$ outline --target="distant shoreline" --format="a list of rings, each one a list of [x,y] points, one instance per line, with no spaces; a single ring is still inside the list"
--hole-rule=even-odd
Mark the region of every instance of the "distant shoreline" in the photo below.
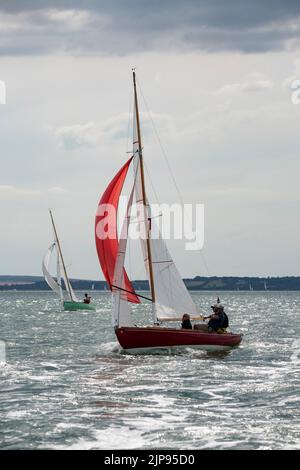
[[[270,277],[265,278],[259,277],[253,277],[217,276],[205,277],[197,276],[193,278],[183,279],[184,283],[190,291],[218,291],[216,292],[228,291],[300,291],[300,276]],[[45,291],[50,290],[43,277],[39,276],[26,276],[0,275],[0,291]],[[109,291],[106,281],[70,279],[74,290],[80,290],[92,292],[95,291]],[[136,290],[149,291],[149,285],[147,280],[134,280],[133,285]]]

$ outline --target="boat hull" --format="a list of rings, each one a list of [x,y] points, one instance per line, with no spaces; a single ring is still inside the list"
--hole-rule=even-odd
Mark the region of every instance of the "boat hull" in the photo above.
[[[64,310],[68,311],[87,310],[95,310],[95,306],[91,304],[87,304],[83,302],[65,301],[64,300],[63,305]]]
[[[206,350],[222,350],[231,348],[239,345],[242,339],[243,334],[223,333],[224,334],[202,332],[197,330],[188,330],[171,328],[151,327],[120,327],[115,329],[115,333],[122,348],[129,351],[134,351],[166,348],[191,347]]]

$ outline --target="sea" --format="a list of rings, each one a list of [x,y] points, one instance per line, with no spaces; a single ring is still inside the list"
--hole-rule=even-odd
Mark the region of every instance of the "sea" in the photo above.
[[[299,326],[300,292],[241,291],[218,293],[229,317],[231,331],[244,333],[240,347],[224,352],[206,352],[187,348],[181,352],[137,355],[127,354],[119,348],[111,324],[111,298],[108,292],[91,292],[96,311],[63,312],[53,292],[25,292],[11,291],[0,293],[0,449],[99,449],[104,450],[137,449],[152,450],[241,449],[245,450],[298,449],[300,442],[299,411],[299,386],[300,352]],[[210,314],[210,305],[216,301],[216,293],[195,291],[192,296],[201,314]],[[133,308],[136,323],[143,324],[150,318],[150,305],[146,302]]]

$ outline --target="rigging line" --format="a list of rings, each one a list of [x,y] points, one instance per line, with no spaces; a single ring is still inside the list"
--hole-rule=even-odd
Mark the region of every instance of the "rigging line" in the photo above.
[[[128,258],[129,270],[129,274],[131,280],[132,277],[132,273],[131,256],[131,241],[130,237],[127,238],[129,239],[128,242],[129,242],[128,245]]]
[[[138,81],[139,90],[143,99],[149,115],[155,133],[160,147],[166,163],[172,179],[175,187],[178,193],[178,194],[182,204],[183,203],[183,199],[180,190],[178,186],[173,172],[165,151],[162,144],[156,127],[149,107]]]
[[[148,166],[144,161],[144,167],[145,167],[148,178],[149,179],[151,188],[154,194],[154,196],[158,205],[159,205],[159,199],[153,183],[153,181],[151,177],[150,172],[148,168]]]
[[[149,301],[153,302],[153,300],[152,299],[137,293],[120,287],[113,284],[111,284],[111,286],[121,291],[122,291],[138,296],[136,297],[140,297]]]
[[[132,277],[132,268],[131,249],[132,241],[130,236],[129,235],[130,226],[132,223],[132,219],[131,221],[132,215],[132,203],[129,209],[129,211],[125,217],[127,220],[127,225],[128,223],[127,230],[127,241],[126,245],[128,248],[128,250],[125,249],[125,253],[124,264],[126,259],[126,254],[129,265],[129,274],[131,279]],[[135,191],[135,188],[138,171],[138,167],[137,166],[135,174],[133,175],[134,179],[133,184],[132,191]],[[134,172],[134,166],[133,168],[133,174]],[[127,209],[126,213],[128,211],[128,207]]]
[[[156,127],[149,107],[147,102],[140,85],[138,81],[137,82],[140,93],[142,97],[148,112],[151,122],[161,150],[163,156],[171,176],[171,178],[175,187],[181,203],[184,207],[184,203],[182,195],[180,190],[178,186],[173,172],[166,153],[163,146]],[[200,256],[202,257],[203,263],[207,272],[209,276],[211,275],[204,255],[203,250],[200,250]]]

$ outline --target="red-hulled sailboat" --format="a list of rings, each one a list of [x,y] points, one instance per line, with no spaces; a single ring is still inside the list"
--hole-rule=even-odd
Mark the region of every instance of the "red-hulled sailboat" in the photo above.
[[[146,351],[159,348],[176,349],[180,347],[195,347],[203,349],[225,349],[238,345],[242,338],[242,334],[225,333],[221,334],[163,326],[166,321],[180,320],[184,313],[189,313],[192,319],[198,319],[202,318],[197,312],[196,307],[172,259],[165,243],[157,228],[153,237],[155,220],[151,217],[151,210],[146,194],[142,148],[135,71],[133,71],[134,101],[133,142],[133,153],[131,157],[122,167],[110,183],[101,198],[99,203],[95,221],[95,235],[97,252],[103,273],[112,293],[113,304],[112,309],[112,319],[118,341],[123,349],[133,352]],[[129,225],[131,221],[131,208],[134,200],[137,207],[139,230],[143,256],[150,287],[151,297],[146,297],[135,292],[124,267]],[[117,212],[120,195],[130,166],[133,167],[134,179],[120,238],[117,232]],[[137,326],[133,324],[130,309],[130,303],[140,303],[142,298],[152,302],[152,323],[148,326]]]

